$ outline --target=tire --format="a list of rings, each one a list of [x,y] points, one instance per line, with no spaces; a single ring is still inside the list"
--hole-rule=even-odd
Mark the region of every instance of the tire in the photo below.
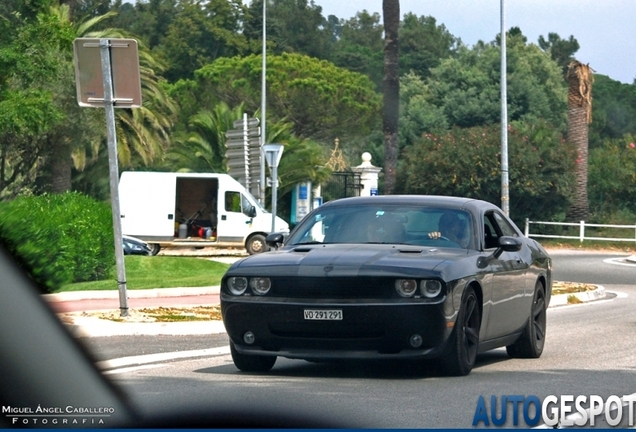
[[[516,342],[506,347],[508,355],[513,358],[539,358],[542,354],[544,348],[547,323],[547,311],[543,284],[539,281],[536,282],[531,311],[531,312],[524,330],[522,334]]]
[[[440,366],[445,374],[451,376],[464,376],[469,374],[474,366],[479,346],[479,335],[481,323],[481,312],[478,297],[472,287],[467,287],[463,295],[461,306],[453,332],[449,341],[449,348],[441,360]]]
[[[161,250],[161,246],[159,244],[155,243],[149,243],[149,245],[151,249],[150,255],[152,256],[156,256],[159,252]]]
[[[247,252],[251,255],[263,252],[268,250],[265,240],[265,236],[259,234],[255,234],[248,239],[246,243],[246,248]]]
[[[240,370],[246,372],[267,372],[273,367],[278,357],[274,356],[246,355],[238,352],[232,342],[230,341],[231,356],[236,367]]]

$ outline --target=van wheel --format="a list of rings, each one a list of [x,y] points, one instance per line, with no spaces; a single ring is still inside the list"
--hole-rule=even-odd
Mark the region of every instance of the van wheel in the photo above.
[[[150,243],[149,245],[151,249],[150,255],[152,256],[156,256],[159,252],[161,250],[161,246],[158,244],[154,243]]]
[[[248,239],[246,243],[246,248],[247,252],[251,255],[263,252],[268,250],[265,241],[265,236],[259,234],[255,234]]]

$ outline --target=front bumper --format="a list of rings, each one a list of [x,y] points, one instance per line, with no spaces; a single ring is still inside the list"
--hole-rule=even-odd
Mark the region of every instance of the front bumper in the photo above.
[[[382,302],[362,301],[338,301],[328,302],[313,300],[282,299],[278,298],[237,297],[221,294],[221,307],[226,331],[239,353],[255,355],[274,355],[290,358],[317,359],[390,358],[435,357],[442,353],[454,325],[455,311],[445,311],[443,302],[386,301]],[[342,321],[321,321],[305,320],[304,313],[305,309],[320,310],[342,310]],[[413,335],[420,335],[422,344],[414,348],[410,342]],[[253,332],[254,342],[248,345],[244,340],[245,332]]]

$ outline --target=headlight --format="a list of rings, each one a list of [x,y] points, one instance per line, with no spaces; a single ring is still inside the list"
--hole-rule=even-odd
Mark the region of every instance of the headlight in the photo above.
[[[430,298],[434,298],[438,296],[441,292],[442,288],[442,283],[438,280],[422,280],[420,284],[421,293],[425,297]]]
[[[417,289],[417,281],[410,279],[398,279],[395,284],[395,288],[398,294],[403,297],[412,297]]]
[[[228,290],[229,290],[231,294],[238,296],[243,294],[247,288],[247,278],[243,277],[230,277],[227,281]]]
[[[257,295],[264,295],[268,293],[271,287],[271,279],[264,277],[255,277],[250,279],[249,285],[253,292]]]

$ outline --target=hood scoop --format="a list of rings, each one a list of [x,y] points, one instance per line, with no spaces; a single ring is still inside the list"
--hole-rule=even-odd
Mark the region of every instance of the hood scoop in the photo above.
[[[298,247],[293,249],[294,252],[306,253],[311,251],[315,248],[309,247]]]
[[[408,254],[419,254],[425,251],[421,248],[400,248],[399,247],[398,252]]]

